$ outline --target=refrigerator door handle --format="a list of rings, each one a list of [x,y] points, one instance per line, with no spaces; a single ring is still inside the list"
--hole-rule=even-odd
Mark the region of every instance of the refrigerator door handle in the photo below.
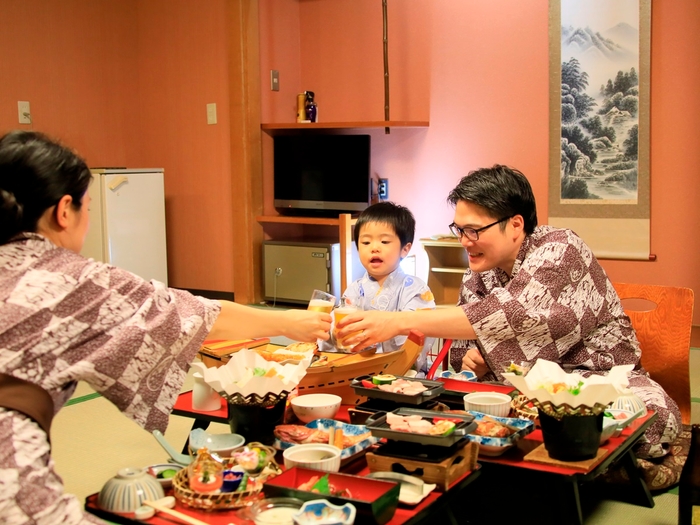
[[[128,182],[128,177],[124,175],[123,175],[116,177],[110,182],[109,186],[108,186],[110,190],[115,191],[123,184]]]

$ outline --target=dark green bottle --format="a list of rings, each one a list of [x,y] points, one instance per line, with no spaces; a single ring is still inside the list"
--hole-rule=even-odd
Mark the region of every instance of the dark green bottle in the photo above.
[[[700,525],[700,425],[693,425],[689,453],[681,474],[679,485],[678,525]]]

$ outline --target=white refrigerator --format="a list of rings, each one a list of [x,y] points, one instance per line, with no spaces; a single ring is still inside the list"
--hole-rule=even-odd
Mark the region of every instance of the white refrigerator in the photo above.
[[[81,255],[105,262],[129,271],[147,280],[154,279],[167,284],[167,266],[164,189],[163,169],[111,169],[91,169],[94,178],[88,191],[92,199],[90,210],[90,225]]]

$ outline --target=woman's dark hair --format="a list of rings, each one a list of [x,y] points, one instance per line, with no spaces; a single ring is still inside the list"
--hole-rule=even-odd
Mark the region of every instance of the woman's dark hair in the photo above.
[[[14,236],[22,232],[35,232],[38,221],[45,211],[58,203],[63,196],[70,194],[74,208],[79,209],[92,177],[91,173],[84,160],[68,148],[38,132],[14,131],[0,137],[0,244],[4,244]]]
[[[359,248],[359,238],[361,231],[363,225],[369,223],[384,223],[391,226],[400,240],[402,248],[408,244],[413,242],[415,233],[415,220],[413,215],[409,209],[405,207],[389,201],[384,201],[372,205],[365,209],[359,216],[354,228],[354,239],[355,243]]]
[[[532,234],[537,224],[537,216],[535,198],[530,184],[526,177],[518,170],[502,165],[495,165],[490,168],[483,168],[469,172],[449,194],[447,201],[454,206],[460,201],[467,201],[483,207],[496,219],[521,215],[524,220],[524,229],[526,234]],[[501,223],[501,229],[505,228],[505,223]]]

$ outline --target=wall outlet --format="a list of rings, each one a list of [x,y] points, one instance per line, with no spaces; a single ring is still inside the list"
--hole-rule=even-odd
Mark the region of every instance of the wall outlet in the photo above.
[[[389,196],[388,179],[384,178],[379,178],[378,180],[377,195],[380,200],[388,200]]]
[[[31,116],[30,105],[28,101],[18,101],[18,119],[20,124],[32,124]]]
[[[217,112],[216,103],[210,103],[206,104],[207,124],[211,125],[213,124],[217,124]]]

